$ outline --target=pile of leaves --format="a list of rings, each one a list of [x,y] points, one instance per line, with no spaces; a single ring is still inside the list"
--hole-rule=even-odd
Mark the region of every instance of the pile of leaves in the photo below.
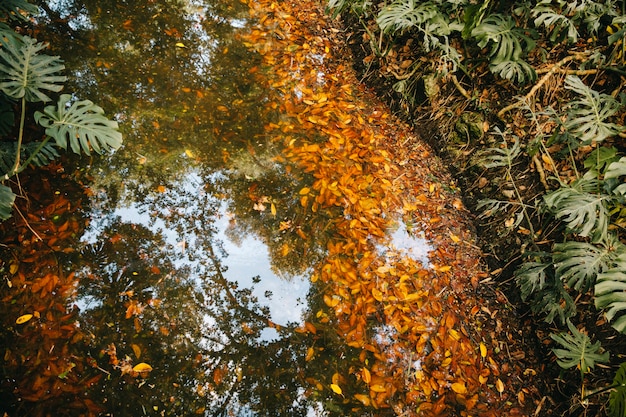
[[[349,62],[342,62],[337,29],[316,4],[301,2],[297,4],[250,1],[251,16],[259,23],[243,41],[263,56],[262,65],[252,71],[271,93],[271,112],[278,113],[280,122],[267,125],[267,133],[287,146],[283,161],[294,166],[289,175],[310,175],[311,185],[297,191],[301,206],[326,220],[328,255],[312,282],[321,284],[325,306],[317,314],[318,323],[309,323],[308,332],[331,322],[347,345],[355,349],[361,365],[352,367],[347,374],[335,373],[328,386],[317,385],[317,389],[333,391],[355,414],[370,409],[392,409],[397,415],[529,415],[538,396],[532,376],[537,372],[525,366],[523,346],[510,315],[484,298],[480,281],[487,277],[479,262],[480,256],[456,188],[435,156],[418,140],[410,129],[360,87]],[[427,262],[417,260],[397,249],[381,253],[380,247],[390,247],[389,232],[399,224],[409,224],[413,236],[423,236],[434,246]],[[309,234],[306,224],[296,231],[302,239],[324,239]],[[342,383],[355,380],[349,392]],[[313,346],[309,359],[316,354]]]
[[[444,157],[462,183],[465,200],[478,219],[481,244],[498,283],[526,315],[527,328],[536,334],[538,349],[551,363],[549,376],[554,379],[542,402],[555,405],[547,413],[605,413],[615,416],[624,416],[626,393],[622,384],[625,340],[624,287],[625,266],[624,239],[626,157],[624,143],[624,11],[622,3],[610,1],[527,1],[511,3],[487,1],[477,5],[467,1],[446,2],[330,0],[327,11],[344,19],[364,81],[378,90],[411,124],[425,126],[423,137]],[[562,368],[574,377],[560,378]]]

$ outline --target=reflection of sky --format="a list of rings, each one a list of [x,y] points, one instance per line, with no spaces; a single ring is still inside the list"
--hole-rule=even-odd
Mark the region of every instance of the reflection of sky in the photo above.
[[[406,256],[420,263],[423,267],[428,268],[432,267],[429,260],[428,255],[433,249],[427,240],[421,236],[417,236],[413,233],[409,232],[406,225],[403,221],[398,221],[395,228],[389,231],[388,237],[389,241],[382,242],[385,244],[379,244],[377,247],[380,254],[389,258],[395,258],[397,255],[402,256]]]
[[[306,296],[310,285],[307,277],[292,277],[288,280],[279,277],[272,271],[268,248],[262,241],[252,235],[242,237],[240,242],[235,243],[226,236],[229,220],[223,203],[218,214],[211,219],[217,232],[211,240],[216,243],[220,241],[227,256],[220,261],[227,270],[223,275],[230,281],[237,282],[240,288],[248,288],[252,286],[254,277],[259,276],[261,281],[255,285],[254,295],[258,298],[260,305],[270,307],[271,319],[278,324],[284,325],[290,322],[301,323],[303,310],[306,306]],[[166,243],[180,252],[176,257],[176,267],[195,262],[184,257],[185,247],[196,241],[195,233],[191,230],[182,236],[174,228],[169,228],[162,219],[153,217],[154,213],[144,209],[139,204],[133,203],[126,206],[117,208],[109,215],[109,219],[116,219],[119,215],[119,221],[126,223],[140,224],[155,233],[160,232]],[[191,195],[201,192],[203,185],[202,180],[192,173],[184,181],[183,189]],[[99,237],[99,229],[105,227],[107,220],[92,222],[90,230],[83,235],[83,242],[94,243]],[[193,211],[201,209],[198,205],[180,203],[178,207],[190,209],[180,213],[181,217],[193,216]],[[275,329],[267,329],[262,336],[267,339],[276,334]],[[272,292],[272,297],[265,297],[265,292]]]

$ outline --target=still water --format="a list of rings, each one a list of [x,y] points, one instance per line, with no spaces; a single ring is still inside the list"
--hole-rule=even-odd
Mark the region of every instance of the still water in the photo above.
[[[325,311],[339,302],[324,298],[324,284],[317,279],[334,233],[326,214],[304,209],[299,191],[312,185],[316,171],[304,172],[285,159],[283,145],[270,137],[265,126],[280,123],[283,117],[259,79],[260,56],[241,40],[252,28],[247,5],[234,1],[79,1],[48,1],[40,22],[47,23],[50,31],[40,34],[65,61],[70,90],[95,102],[118,121],[125,140],[122,148],[110,155],[78,160],[74,176],[88,191],[79,217],[87,224],[64,268],[74,271],[78,282],[72,303],[78,308],[78,324],[87,337],[94,369],[102,375],[86,393],[102,415],[121,416],[162,415],[254,416],[383,415],[385,411],[357,410],[344,394],[362,378],[346,377],[370,365],[363,355],[340,340]],[[385,269],[400,252],[429,268],[429,247],[425,239],[411,235],[411,226],[397,220],[388,237],[372,244]],[[371,330],[374,342],[385,348],[397,330],[382,323]],[[420,371],[420,358],[406,359],[406,367]],[[139,373],[130,368],[144,362],[153,370]],[[81,200],[82,195],[68,196],[68,200]]]

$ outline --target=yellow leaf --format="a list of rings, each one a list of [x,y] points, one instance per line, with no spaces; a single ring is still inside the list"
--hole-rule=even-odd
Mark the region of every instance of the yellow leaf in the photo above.
[[[366,368],[363,368],[362,371],[362,378],[365,383],[368,384],[371,382],[371,375],[370,371]]]
[[[309,193],[310,192],[310,188],[306,187],[305,187],[303,188],[299,191],[300,196],[301,195],[305,195]]]
[[[466,394],[467,392],[467,388],[466,388],[464,383],[460,382],[456,382],[451,385],[452,390],[456,393],[459,394]]]
[[[381,302],[383,298],[383,295],[381,291],[376,288],[372,288],[372,295],[377,301]]]
[[[487,349],[484,343],[481,342],[480,345],[480,349],[481,357],[484,358],[487,356]]]
[[[496,382],[496,388],[500,394],[502,394],[504,390],[504,385],[502,381],[498,378]]]
[[[337,394],[342,395],[342,390],[338,385],[334,384],[330,384],[330,388],[333,389],[331,390]]]
[[[486,376],[480,375],[479,376],[479,381],[481,384],[485,384],[487,382],[488,378]]]
[[[315,353],[315,351],[313,347],[309,347],[307,350],[307,353],[305,358],[305,362],[307,362],[313,358]]]
[[[139,359],[141,355],[141,351],[140,347],[136,344],[131,344],[131,347],[137,359]]]
[[[270,206],[271,212],[271,214],[275,217],[277,212],[275,204],[273,203],[272,202]]]
[[[148,364],[143,362],[141,362],[133,367],[133,371],[138,372],[148,372],[152,371],[153,368]]]
[[[186,148],[185,153],[189,158],[195,158],[195,156],[193,152],[189,149],[187,149]]]
[[[19,267],[19,263],[15,262],[10,264],[10,269],[9,267],[10,274],[14,275],[18,271]]]
[[[186,47],[183,43],[179,42],[178,42],[174,45],[177,47],[182,48],[186,48]]]
[[[26,314],[21,316],[16,319],[16,324],[20,325],[25,323],[32,319],[33,315],[31,314]]]

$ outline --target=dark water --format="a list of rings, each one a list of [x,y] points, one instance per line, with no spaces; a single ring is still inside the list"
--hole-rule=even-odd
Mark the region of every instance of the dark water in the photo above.
[[[264,134],[264,126],[280,118],[252,75],[258,71],[259,57],[245,47],[238,37],[249,28],[247,6],[235,1],[50,1],[42,19],[50,30],[42,35],[65,61],[69,89],[98,104],[120,123],[125,145],[112,155],[78,160],[75,176],[88,186],[88,198],[82,213],[90,221],[77,252],[66,267],[75,271],[79,282],[74,303],[80,308],[79,325],[91,338],[92,356],[105,364],[109,358],[114,370],[88,393],[106,408],[105,414],[118,416],[167,415],[253,416],[347,415],[341,396],[320,388],[322,379],[326,387],[335,369],[348,367],[353,353],[338,340],[332,328],[315,333],[300,331],[323,303],[320,288],[310,285],[309,278],[324,255],[327,230],[320,226],[313,238],[303,239],[297,233],[301,224],[321,224],[301,208],[296,191],[311,184],[311,175],[297,172],[277,157],[282,150]],[[154,368],[148,375],[132,376],[127,370],[142,361]],[[402,242],[402,229],[395,238],[408,248],[416,242]],[[316,346],[316,355],[311,358],[309,347]]]

